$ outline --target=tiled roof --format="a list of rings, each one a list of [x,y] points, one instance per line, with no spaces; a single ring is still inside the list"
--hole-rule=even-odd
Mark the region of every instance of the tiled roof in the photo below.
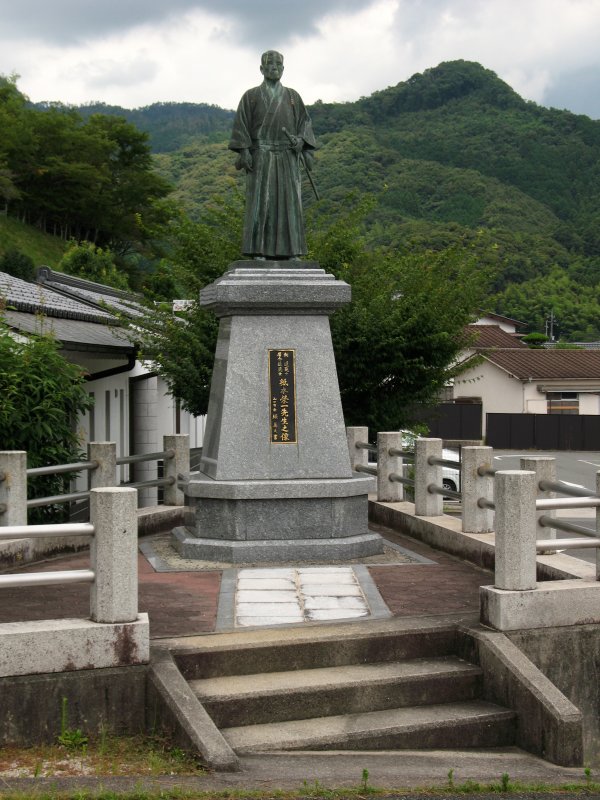
[[[480,310],[480,314],[482,318],[486,317],[510,324],[516,327],[526,327],[527,323],[508,317],[498,314],[491,312],[487,312]]]
[[[77,319],[69,319],[45,316],[41,318],[35,314],[7,310],[4,315],[7,323],[12,327],[26,333],[53,333],[57,340],[67,349],[92,349],[96,351],[101,351],[108,347],[112,352],[116,349],[127,352],[134,352],[135,348],[122,334],[123,328],[116,328],[107,324]]]
[[[133,293],[120,290],[87,280],[51,270],[49,267],[41,267],[38,271],[37,278],[38,282],[68,296],[80,299],[101,309],[107,307],[127,316],[141,316],[143,308],[139,302],[140,298]]]
[[[550,350],[525,348],[527,349],[516,349],[494,350],[480,354],[485,358],[521,380],[566,379],[600,379],[600,351],[594,350]]]
[[[33,314],[42,312],[47,316],[51,316],[101,322],[107,322],[114,319],[109,312],[91,306],[74,298],[67,297],[47,287],[27,282],[7,274],[0,272],[0,297],[4,298],[7,304],[17,310]]]
[[[478,349],[501,348],[528,349],[526,345],[513,335],[505,331],[497,325],[469,325],[468,329],[470,333],[474,333],[478,336],[469,347]]]

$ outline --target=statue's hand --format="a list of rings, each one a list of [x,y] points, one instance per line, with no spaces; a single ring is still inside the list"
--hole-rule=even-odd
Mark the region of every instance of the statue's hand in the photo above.
[[[252,155],[249,149],[244,149],[239,152],[238,157],[235,163],[235,167],[239,170],[243,169],[247,172],[252,171],[253,162]]]
[[[303,138],[298,136],[294,136],[291,145],[293,150],[298,154],[302,152],[304,146],[304,142]]]
[[[310,150],[305,150],[303,155],[304,159],[305,166],[308,171],[312,171],[315,161],[314,153]]]

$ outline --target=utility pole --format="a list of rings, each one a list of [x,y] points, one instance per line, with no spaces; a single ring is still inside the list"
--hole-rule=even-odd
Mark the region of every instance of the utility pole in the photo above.
[[[554,326],[556,322],[557,322],[555,318],[553,308],[548,316],[545,321],[545,333],[548,337],[550,341],[554,342]]]

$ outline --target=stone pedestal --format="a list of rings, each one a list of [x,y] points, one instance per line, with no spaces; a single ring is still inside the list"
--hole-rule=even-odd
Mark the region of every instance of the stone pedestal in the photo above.
[[[189,509],[184,527],[174,530],[174,544],[183,557],[232,562],[347,559],[383,552],[382,539],[367,529],[367,493],[374,490],[374,479],[351,472],[330,331],[328,315],[350,300],[350,286],[323,271],[315,262],[273,262],[243,261],[234,263],[228,272],[201,292],[200,303],[220,317],[220,324],[200,473],[192,473],[184,491]]]

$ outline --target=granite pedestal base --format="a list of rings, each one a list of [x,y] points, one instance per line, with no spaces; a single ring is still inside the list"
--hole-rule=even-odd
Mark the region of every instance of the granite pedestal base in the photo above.
[[[196,472],[185,488],[187,512],[184,526],[173,530],[173,544],[182,557],[236,563],[345,560],[383,553],[383,541],[379,535],[369,531],[366,524],[367,516],[368,492],[373,489],[373,478],[359,476],[337,479],[218,481]]]

